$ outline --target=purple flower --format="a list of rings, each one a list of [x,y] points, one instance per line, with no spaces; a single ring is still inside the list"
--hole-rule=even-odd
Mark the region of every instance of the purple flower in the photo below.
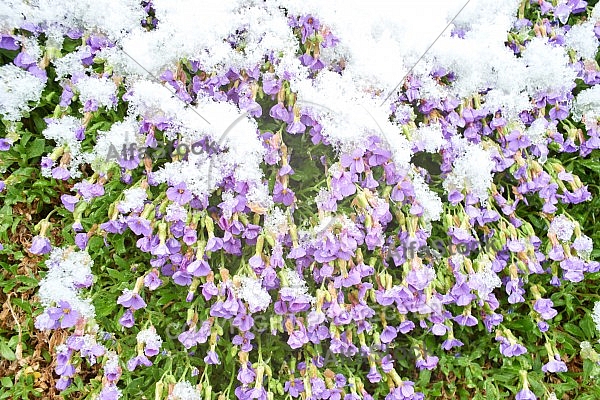
[[[146,307],[146,303],[145,302],[138,293],[132,291],[125,288],[122,295],[117,299],[117,303],[123,306],[131,309],[136,310]]]
[[[145,219],[135,216],[131,216],[127,218],[127,224],[130,229],[137,235],[150,236],[152,233],[152,229],[149,221]]]
[[[122,371],[117,359],[117,362],[108,362],[104,364],[104,375],[109,382],[117,382],[120,377],[122,373]]]
[[[252,327],[254,324],[254,319],[249,315],[244,313],[240,313],[234,318],[233,322],[233,326],[237,327],[242,331],[249,331]]]
[[[473,326],[477,325],[477,319],[469,313],[464,313],[455,317],[454,319],[459,325],[464,326]]]
[[[149,360],[145,355],[141,354],[131,359],[127,362],[127,367],[129,371],[134,371],[137,367],[141,365],[146,366],[148,367],[153,365],[152,361]]]
[[[156,271],[152,271],[146,275],[144,279],[144,285],[150,290],[155,290],[160,286],[161,286],[163,282],[162,281],[159,277],[157,272]]]
[[[59,375],[63,376],[70,377],[74,376],[75,372],[75,368],[70,362],[71,357],[73,352],[68,349],[64,349],[57,352],[56,364],[55,372]]]
[[[211,272],[211,269],[209,265],[206,260],[200,259],[202,260],[196,260],[189,264],[186,268],[187,273],[188,273],[195,277],[206,276]]]
[[[118,400],[121,396],[121,394],[118,388],[113,384],[109,384],[108,386],[103,387],[103,388],[99,395],[98,399],[101,400]]]
[[[0,34],[0,48],[8,50],[19,50],[20,46],[18,43],[17,39],[11,35],[4,34]]]
[[[381,364],[382,370],[386,373],[390,373],[393,368],[393,362],[394,364],[392,357],[389,355],[385,355],[381,360]]]
[[[416,361],[416,367],[420,369],[421,370],[425,369],[429,370],[433,370],[437,366],[439,359],[437,356],[431,356],[427,355],[425,359],[421,358]]]
[[[559,19],[562,24],[566,24],[571,13],[571,8],[569,5],[565,4],[559,4],[554,10],[554,16]]]
[[[217,354],[214,350],[209,350],[204,360],[205,363],[211,365],[216,365],[221,363]]]
[[[77,233],[75,237],[75,244],[81,249],[79,250],[83,250],[87,247],[88,239],[88,235],[85,233]]]
[[[49,239],[43,236],[38,235],[33,238],[31,247],[29,249],[30,253],[37,255],[41,255],[49,253],[52,249],[51,244]]]
[[[290,335],[287,342],[289,346],[293,349],[297,349],[302,347],[302,346],[308,342],[308,338],[305,331],[303,330],[294,330]]]
[[[442,344],[442,348],[444,348],[446,350],[450,350],[455,347],[461,347],[465,344],[462,342],[452,337],[451,339],[449,336],[449,338],[445,340]]]
[[[566,119],[569,115],[569,111],[563,106],[557,103],[557,104],[550,109],[549,114],[551,120],[562,120]]]
[[[388,327],[385,327],[380,336],[380,339],[382,343],[389,343],[397,337],[397,331],[394,327],[390,326],[386,326]]]
[[[55,168],[52,171],[52,177],[59,180],[67,180],[70,178],[70,174],[68,170],[64,167],[60,166]]]
[[[96,197],[100,197],[105,193],[102,185],[97,184],[93,184],[89,182],[84,180],[84,181],[78,183],[74,185],[73,190],[76,190],[78,194],[82,196],[86,200],[90,200]]]
[[[549,327],[548,323],[547,323],[544,321],[540,321],[537,323],[538,329],[541,331],[539,332],[544,332],[548,331]]]
[[[174,283],[180,286],[189,286],[192,282],[192,277],[186,270],[178,269],[172,276]]]
[[[274,119],[283,121],[287,123],[289,123],[293,121],[293,114],[288,110],[284,107],[283,103],[278,103],[270,109],[269,115]]]
[[[54,307],[49,309],[48,313],[51,319],[55,321],[60,321],[60,328],[68,328],[76,325],[80,317],[80,313],[72,308],[68,302],[64,301],[59,301],[58,307]]]
[[[125,224],[119,221],[115,220],[111,220],[101,224],[100,227],[103,230],[109,233],[118,234],[120,234],[124,232],[126,228]]]
[[[567,372],[568,370],[567,366],[566,365],[558,356],[559,355],[555,355],[555,359],[550,361],[546,364],[542,366],[542,371],[551,373],[562,372]]]
[[[574,257],[570,257],[560,262],[560,266],[564,271],[564,278],[574,283],[582,281],[584,279],[585,263],[581,259]]]
[[[241,346],[241,350],[245,352],[250,352],[253,348],[251,341],[256,336],[250,332],[243,332],[242,335],[236,335],[232,340],[233,345]]]
[[[356,149],[350,154],[343,154],[340,159],[342,167],[349,168],[352,174],[359,173],[363,173],[365,170],[365,164],[363,159],[364,151],[361,149]]]
[[[283,186],[280,182],[276,182],[274,187],[273,196],[273,200],[276,202],[282,203],[286,206],[291,206],[293,203],[295,198],[294,193],[291,189]]]
[[[151,357],[157,355],[160,351],[161,344],[157,341],[150,341],[148,342],[147,342],[145,347],[144,350],[144,354],[149,357]]]
[[[189,203],[193,196],[191,192],[186,189],[186,184],[182,182],[169,188],[166,193],[169,200],[176,202],[181,205],[185,205],[185,204]]]
[[[119,320],[119,323],[123,326],[127,328],[132,328],[135,322],[133,312],[131,309],[127,309],[123,315]]]
[[[406,278],[407,283],[411,285],[418,290],[422,290],[426,288],[429,284],[435,277],[435,271],[431,268],[427,267],[423,267],[416,270],[411,268]]]
[[[355,193],[356,193],[356,187],[352,180],[352,175],[348,171],[342,170],[337,170],[332,173],[332,177],[331,181],[332,191],[338,201]]]
[[[159,242],[154,245],[153,246],[150,252],[153,255],[161,257],[168,256],[171,254],[167,245],[163,242]]]
[[[554,304],[553,304],[552,300],[548,299],[538,299],[534,305],[534,310],[538,312],[544,320],[549,320],[556,316],[558,312],[552,308]]]
[[[296,398],[300,396],[300,393],[304,392],[304,384],[302,380],[300,379],[294,379],[290,381],[286,381],[284,387],[284,391],[288,393],[292,398]]]
[[[36,318],[35,323],[34,325],[36,329],[41,330],[46,330],[57,329],[59,326],[59,321],[57,320],[52,319],[49,312],[51,309],[50,309],[46,312],[41,314]]]
[[[511,344],[507,342],[505,342],[500,344],[500,351],[504,356],[509,357],[515,357],[527,353],[527,349],[523,346],[519,344]]]
[[[184,231],[183,238],[182,238],[185,244],[189,246],[197,242],[197,234],[196,230],[186,227]]]
[[[218,237],[212,237],[208,239],[205,249],[207,251],[214,252],[223,248],[223,239]]]
[[[515,398],[517,400],[537,400],[537,398],[535,394],[527,387],[522,389],[522,390],[518,392]]]
[[[380,382],[382,378],[380,373],[377,370],[376,366],[374,365],[370,367],[370,370],[368,374],[367,373],[367,378],[371,383],[375,383]]]
[[[10,142],[3,138],[0,138],[0,151],[7,151],[9,150],[11,146]]]
[[[507,246],[510,251],[514,253],[522,252],[525,251],[525,247],[524,243],[520,240],[508,240],[507,242]]]
[[[255,381],[256,375],[253,369],[252,368],[250,362],[246,365],[241,367],[238,372],[237,377],[238,380],[243,384],[247,385]]]
[[[301,28],[302,43],[305,43],[308,37],[314,34],[318,30],[320,29],[320,23],[318,19],[309,14],[308,15],[301,17],[299,21],[299,25]]]
[[[405,334],[411,331],[415,328],[415,323],[409,320],[407,320],[400,323],[400,325],[398,327],[398,331],[404,334]]]
[[[60,379],[56,381],[55,387],[60,391],[62,391],[69,387],[71,384],[73,379],[63,376],[62,375]]]
[[[64,193],[61,197],[61,200],[66,209],[70,211],[71,212],[73,212],[79,200],[80,199],[76,196],[68,195]]]
[[[302,122],[298,120],[294,120],[292,123],[287,125],[286,131],[291,134],[300,134],[305,132],[306,128],[306,127]]]
[[[281,88],[281,84],[282,83],[277,80],[273,79],[269,79],[266,77],[263,78],[263,83],[262,88],[265,94],[272,95],[274,95],[278,93]]]

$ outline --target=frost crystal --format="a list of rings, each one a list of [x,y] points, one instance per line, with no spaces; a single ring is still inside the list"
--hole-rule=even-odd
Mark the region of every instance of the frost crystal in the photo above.
[[[267,213],[265,217],[264,227],[265,231],[270,233],[276,236],[278,235],[287,233],[289,231],[288,218],[284,211],[277,207],[275,207]]]
[[[139,29],[139,21],[144,17],[144,12],[139,2],[134,0],[125,0],[117,2],[110,0],[82,0],[75,3],[62,0],[40,0],[38,1],[12,3],[13,7],[21,3],[25,3],[16,8],[24,17],[22,22],[16,24],[16,17],[12,12],[15,24],[11,27],[26,25],[31,26],[44,26],[46,35],[57,41],[74,29],[78,28],[105,34],[110,38],[116,40],[128,32]]]
[[[96,162],[96,168],[100,170],[106,169],[110,161],[115,162],[122,156],[122,148],[127,148],[132,143],[136,143],[138,129],[138,123],[131,118],[130,118],[112,125],[109,131],[99,131],[93,153],[89,158]]]
[[[186,381],[176,383],[171,394],[168,398],[168,400],[201,400],[201,394],[187,381]]]
[[[511,91],[507,91],[499,89],[491,89],[485,96],[485,106],[490,110],[502,110],[504,116],[511,120],[517,119],[520,112],[531,109],[532,107],[529,97],[526,92]]]
[[[16,121],[20,119],[23,113],[30,110],[29,102],[38,102],[45,86],[44,82],[32,74],[12,64],[8,64],[0,67],[0,115],[5,119],[9,121]]]
[[[537,37],[532,39],[523,53],[522,59],[527,67],[527,80],[526,84],[529,92],[532,96],[539,92],[552,91],[559,91],[569,90],[575,85],[574,80],[576,76],[576,71],[569,66],[569,58],[564,47],[558,46],[553,46],[544,38]]]
[[[162,343],[162,338],[157,334],[155,329],[151,328],[142,330],[137,334],[136,338],[138,343],[149,344],[156,344],[158,348]]]
[[[536,145],[545,143],[547,138],[547,132],[549,123],[546,119],[542,118],[538,118],[530,125],[531,126],[524,131],[525,135],[529,138],[532,144]]]
[[[267,291],[262,285],[261,280],[257,280],[249,277],[241,277],[241,288],[238,289],[238,297],[247,302],[250,310],[253,313],[266,310],[271,302],[271,297]]]
[[[433,153],[436,152],[444,145],[445,141],[442,132],[441,124],[437,123],[429,125],[421,126],[413,133],[413,142],[423,147],[425,151]]]
[[[52,119],[45,130],[43,131],[43,135],[48,139],[53,140],[60,146],[65,145],[71,148],[79,148],[79,144],[76,139],[76,130],[81,127],[82,124],[80,120],[71,116],[64,116],[63,118],[57,119]]]
[[[115,352],[111,351],[106,352],[107,360],[104,365],[104,369],[107,370],[116,370],[119,366],[119,358],[118,356]]]
[[[66,248],[55,248],[50,255],[49,259],[45,263],[48,268],[48,273],[40,283],[40,288],[38,294],[43,305],[47,308],[56,304],[62,301],[68,302],[72,309],[77,311],[83,316],[89,319],[94,317],[95,311],[90,299],[83,299],[80,294],[80,288],[91,286],[93,277],[91,270],[93,263],[92,259],[86,251],[76,251]]]
[[[489,152],[482,147],[481,144],[474,144],[468,143],[463,152],[454,162],[454,167],[452,171],[443,183],[444,188],[449,192],[453,190],[461,191],[468,188],[483,204],[488,197],[488,191],[491,186],[493,177],[492,172],[494,165]]]
[[[556,234],[556,235],[559,240],[566,241],[570,240],[572,236],[574,231],[575,225],[572,221],[563,215],[557,215],[552,221],[550,227],[550,231]]]
[[[428,185],[425,183],[424,178],[420,175],[411,171],[412,184],[413,184],[416,200],[423,208],[423,217],[425,221],[438,221],[443,210],[442,202],[438,195],[430,189]]]
[[[128,213],[134,210],[141,210],[144,206],[144,202],[147,198],[147,191],[139,187],[135,187],[124,190],[123,194],[124,198],[119,204],[119,208],[122,213]]]
[[[593,250],[593,242],[591,238],[585,235],[578,236],[573,242],[573,247],[582,258],[588,258]]]
[[[59,119],[53,119],[49,120],[47,128],[42,133],[47,139],[54,140],[58,147],[63,146],[65,153],[69,153],[69,163],[64,166],[68,167],[69,175],[73,178],[77,178],[81,176],[80,165],[86,162],[87,158],[87,154],[82,152],[81,143],[77,139],[76,135],[78,130],[83,128],[81,120],[70,116],[65,116]],[[42,176],[51,177],[51,170],[46,168],[42,168]]]
[[[594,306],[593,312],[592,314],[592,318],[596,326],[597,331],[600,333],[600,301],[597,301]]]
[[[584,90],[578,94],[574,103],[572,113],[573,113],[573,117],[576,121],[580,121],[584,115],[586,120],[594,120],[600,117],[600,85],[596,85],[592,87]]]
[[[91,53],[90,46],[80,46],[76,51],[67,54],[59,58],[52,60],[52,63],[55,67],[57,77],[55,78],[58,80],[67,76],[68,75],[72,75],[83,74],[85,71],[90,69],[90,67],[87,68],[82,64],[81,59],[87,55]]]
[[[312,303],[316,299],[308,293],[308,288],[305,280],[299,275],[297,271],[289,269],[285,269],[282,273],[283,273],[287,281],[287,286],[285,286],[280,289],[280,295],[290,297],[294,299],[301,300]]]
[[[595,22],[590,21],[572,26],[565,36],[565,41],[566,45],[576,51],[578,56],[584,59],[594,59],[600,45],[600,43],[594,32]]]
[[[117,98],[116,99],[117,87],[113,81],[105,77],[99,77],[99,78],[88,76],[84,76],[78,79],[77,79],[74,85],[79,94],[79,101],[86,106],[88,102],[94,103],[98,106],[104,106],[108,108],[112,107],[116,104]]]
[[[228,103],[205,101],[192,111],[188,109],[184,111],[180,110],[181,102],[176,100],[167,101],[165,110],[160,109],[164,104],[157,100],[156,104],[140,97],[141,103],[132,102],[142,113],[155,112],[173,119],[173,123],[182,127],[178,131],[183,134],[180,142],[191,148],[194,143],[206,137],[212,139],[228,151],[209,155],[204,152],[193,151],[188,154],[187,160],[170,162],[154,174],[158,183],[167,182],[173,185],[183,182],[192,193],[200,197],[210,194],[225,177],[233,173],[236,180],[247,183],[251,191],[263,185],[262,180],[263,174],[260,166],[265,150],[259,138],[256,122],[243,113],[235,106]],[[210,126],[201,116],[210,116]],[[176,101],[179,105],[170,106],[172,101]]]
[[[489,294],[496,288],[501,287],[501,280],[497,275],[491,268],[491,262],[488,261],[480,271],[474,273],[469,275],[468,286],[472,289],[477,290],[478,294],[481,299],[486,299]]]

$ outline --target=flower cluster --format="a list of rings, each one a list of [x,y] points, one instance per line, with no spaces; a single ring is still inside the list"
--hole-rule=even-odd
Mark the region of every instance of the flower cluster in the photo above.
[[[120,375],[158,366],[175,353],[187,355],[185,371],[170,362],[156,385],[156,398],[199,399],[217,392],[240,399],[266,399],[278,395],[315,399],[423,399],[410,371],[436,369],[441,355],[464,346],[455,333],[481,326],[502,357],[525,357],[528,348],[505,324],[510,306],[534,317],[540,336],[546,338],[557,312],[547,292],[600,270],[600,264],[591,259],[593,243],[567,209],[592,198],[587,186],[559,162],[561,152],[587,157],[600,147],[600,69],[594,59],[599,41],[600,5],[589,11],[585,2],[506,1],[471,5],[419,64],[412,65],[426,41],[406,44],[403,34],[416,25],[407,12],[398,22],[363,8],[365,24],[358,28],[347,12],[319,2],[221,2],[206,10],[186,1],[176,4],[157,0],[140,5],[130,0],[95,16],[96,2],[84,1],[64,18],[51,11],[57,6],[20,4],[3,29],[1,47],[14,53],[14,63],[0,68],[1,115],[10,127],[39,100],[49,75],[63,91],[41,134],[56,147],[40,161],[41,175],[73,183],[61,198],[77,248],[53,248],[45,219],[29,250],[34,254],[50,254],[39,292],[45,310],[36,320],[37,329],[75,331],[54,351],[60,391],[71,385],[78,363],[103,361],[101,400],[120,398]],[[100,237],[107,246],[126,237],[127,257],[143,261],[131,268],[137,280],[119,283],[114,310],[95,319],[93,300],[81,296],[82,289],[94,292],[90,241]],[[106,158],[111,149],[135,148],[156,149],[168,142],[176,148],[193,144],[198,151],[171,154],[169,159],[152,159],[133,152],[130,157]],[[185,328],[173,336],[164,335],[156,318],[174,303]],[[409,256],[405,243],[428,249],[437,240],[466,250],[439,257],[434,250]],[[548,341],[544,374],[568,370],[555,345]],[[408,342],[416,357],[408,369],[392,353],[394,346]],[[213,379],[222,364],[228,369],[238,359],[230,384],[219,388]],[[360,358],[364,364],[354,370],[324,360],[324,349],[342,360]],[[535,399],[524,370],[518,399]],[[440,346],[425,349],[412,338],[428,336]],[[403,69],[411,73],[387,96]],[[538,19],[526,19],[521,2]],[[267,355],[283,348],[283,360]],[[130,337],[130,349],[115,343]],[[118,323],[119,332],[100,334]],[[398,64],[380,61],[389,54]],[[431,21],[447,21],[442,12]],[[539,215],[534,228],[531,209]]]

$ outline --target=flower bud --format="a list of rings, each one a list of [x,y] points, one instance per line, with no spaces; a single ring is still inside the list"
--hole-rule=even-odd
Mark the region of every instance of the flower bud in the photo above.
[[[88,207],[88,203],[84,201],[79,201],[76,206],[73,212],[73,218],[76,220],[81,220],[83,213],[87,208]],[[118,213],[118,209],[117,211],[113,204],[110,205],[114,207],[113,209],[113,213],[116,214]],[[110,212],[110,207],[109,210]]]
[[[275,241],[274,237],[270,234],[268,234],[264,236],[264,237],[267,242],[271,247],[271,248],[275,247]]]
[[[161,400],[163,399],[164,383],[161,381],[160,381],[155,384],[155,400]]]
[[[208,234],[210,238],[212,234],[214,237],[214,223],[212,217],[207,215],[204,219],[204,223]]]
[[[166,241],[167,233],[167,225],[165,222],[162,222],[158,223],[158,234],[160,242],[160,243],[164,243]]]
[[[276,334],[273,332],[278,332],[283,333],[283,328],[282,323],[283,319],[281,315],[272,315],[269,320],[270,324],[270,329],[273,334]]]
[[[207,384],[204,388],[204,400],[211,400],[212,398],[212,386],[209,384]]]

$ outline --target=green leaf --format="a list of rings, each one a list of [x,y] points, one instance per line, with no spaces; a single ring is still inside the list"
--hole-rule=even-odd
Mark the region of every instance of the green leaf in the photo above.
[[[5,359],[9,361],[13,361],[17,359],[16,358],[15,354],[12,350],[8,345],[8,344],[3,341],[1,342],[0,343],[0,356]]]
[[[486,397],[489,399],[499,399],[499,393],[497,388],[494,384],[492,380],[487,379],[486,381],[485,379],[485,385]]]
[[[589,315],[590,314],[586,314],[582,319],[580,325],[581,328],[585,335],[587,339],[592,339],[594,336],[596,330],[595,325],[592,319]]]
[[[2,378],[1,377],[0,382],[1,382],[3,387],[8,388],[12,387],[13,385],[13,384],[12,380],[8,377],[7,376]]]
[[[576,325],[571,323],[565,323],[563,326],[565,331],[579,338],[583,338],[584,336],[582,329]]]
[[[40,138],[36,139],[35,139],[31,145],[28,150],[28,155],[29,159],[41,156],[44,152],[45,144],[45,140]]]
[[[30,304],[27,302],[15,297],[14,296],[11,300],[16,306],[27,312],[27,314],[31,314],[31,304]]]

